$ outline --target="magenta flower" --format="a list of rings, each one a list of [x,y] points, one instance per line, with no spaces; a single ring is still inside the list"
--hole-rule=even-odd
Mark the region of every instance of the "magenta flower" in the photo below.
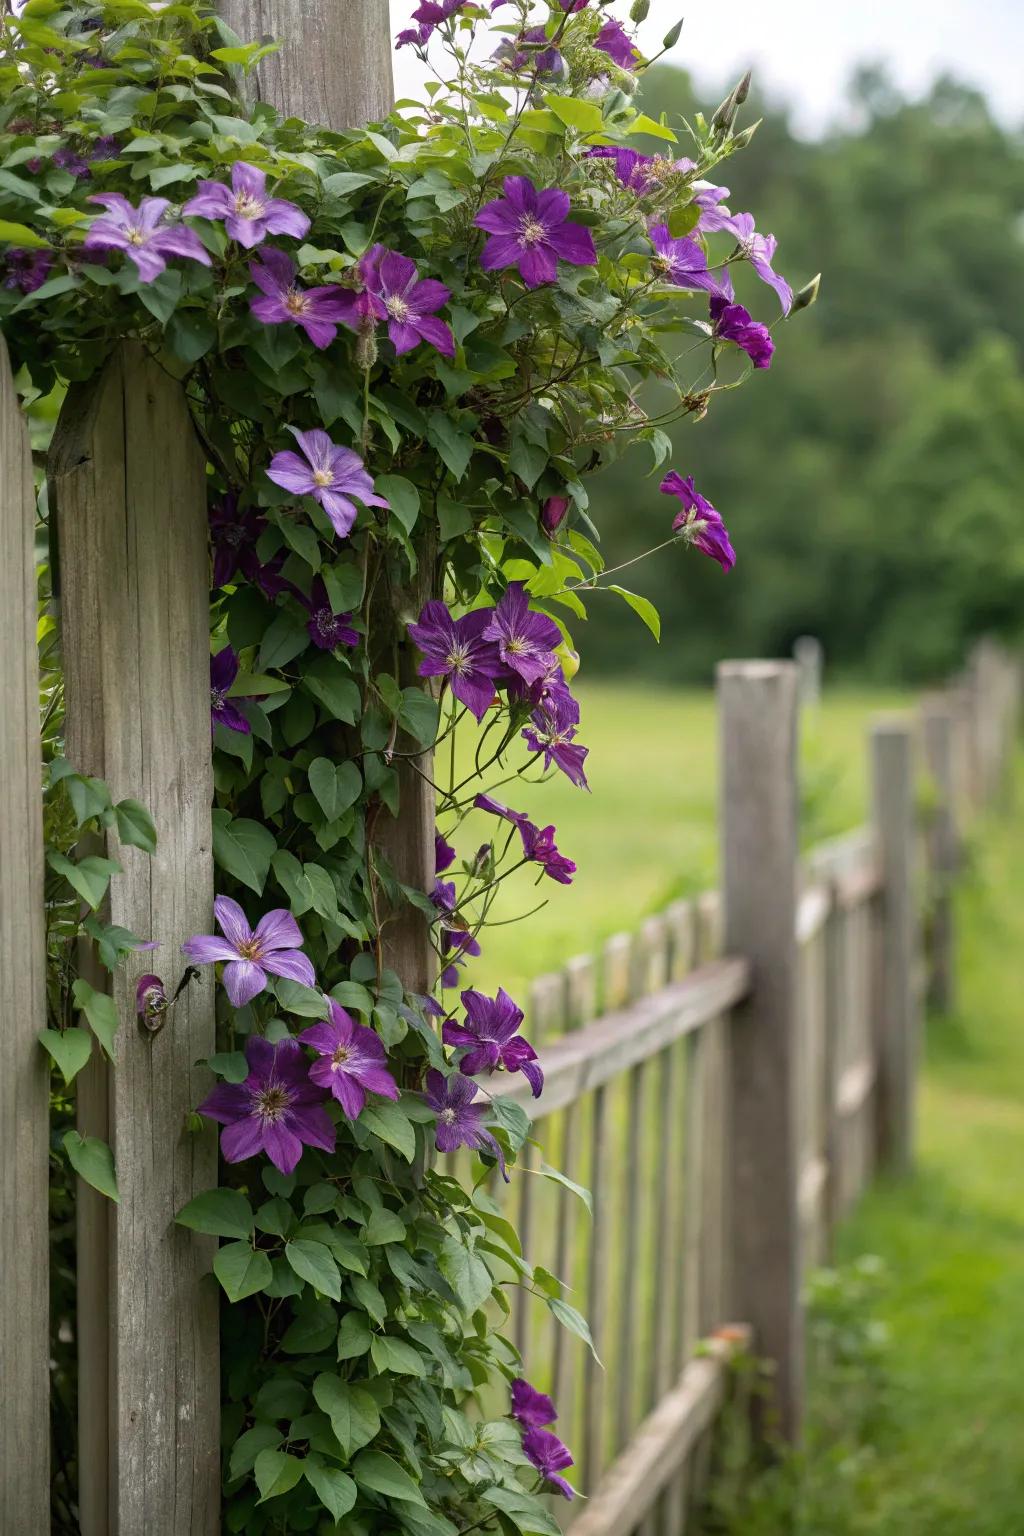
[[[597,36],[594,46],[607,54],[616,65],[625,70],[633,70],[640,61],[641,57],[632,40],[619,21],[613,18],[606,21]]]
[[[517,1032],[525,1016],[504,989],[500,988],[494,999],[474,990],[462,991],[461,998],[467,1014],[464,1025],[457,1025],[454,1020],[446,1020],[442,1033],[444,1044],[466,1048],[458,1068],[466,1077],[492,1072],[500,1068],[509,1072],[522,1071],[535,1098],[540,1096],[544,1078],[533,1047]]]
[[[622,185],[639,194],[647,191],[653,181],[656,158],[623,146],[604,145],[587,148],[584,153],[586,158],[606,159],[612,161],[618,179]]]
[[[346,1117],[351,1120],[357,1119],[365,1105],[368,1091],[393,1100],[399,1100],[399,1089],[386,1065],[386,1054],[382,1042],[371,1028],[357,1024],[335,1000],[328,998],[329,1020],[320,1021],[302,1031],[298,1038],[317,1052],[318,1060],[310,1067],[309,1076],[313,1082],[328,1090],[341,1105]]]
[[[228,696],[239,672],[239,660],[232,646],[227,646],[210,659],[211,713],[211,730],[219,723],[228,729],[247,735],[251,733],[250,723]]]
[[[341,645],[353,647],[358,645],[361,637],[351,625],[352,613],[334,613],[323,581],[319,576],[314,579],[310,596],[299,595],[310,616],[307,626],[308,632],[315,646],[322,650],[332,650]]]
[[[38,290],[48,278],[53,265],[52,255],[48,250],[15,248],[8,249],[3,258],[5,271],[3,287],[10,290],[15,290],[27,295]]]
[[[440,1152],[453,1152],[464,1146],[487,1153],[496,1159],[505,1182],[510,1182],[501,1148],[495,1138],[481,1123],[486,1111],[485,1104],[473,1102],[477,1092],[476,1085],[468,1078],[457,1072],[448,1077],[435,1068],[426,1073],[425,1103],[437,1114],[435,1145]]]
[[[303,1051],[297,1040],[286,1038],[273,1045],[261,1035],[250,1036],[244,1048],[250,1072],[242,1084],[219,1083],[198,1108],[199,1113],[226,1126],[219,1140],[225,1161],[237,1164],[263,1151],[279,1171],[286,1175],[294,1172],[306,1144],[330,1153],[335,1150],[336,1131],[323,1103],[325,1091],[311,1081]]]
[[[671,238],[667,225],[657,225],[650,229],[649,234],[656,253],[654,264],[672,284],[689,289],[701,289],[715,295],[722,295],[726,292],[721,275],[717,277],[708,269],[706,254],[697,242],[687,237]]]
[[[545,1482],[570,1501],[575,1497],[575,1491],[567,1481],[559,1475],[561,1471],[573,1465],[573,1459],[567,1448],[556,1435],[542,1428],[537,1427],[525,1430],[522,1442],[524,1452],[543,1477]]]
[[[526,286],[532,288],[556,281],[558,258],[575,265],[595,265],[597,259],[590,230],[569,220],[570,199],[564,191],[555,188],[538,191],[527,177],[509,176],[503,182],[504,196],[485,205],[474,220],[475,226],[490,232],[481,256],[481,265],[486,272],[516,266]]]
[[[347,536],[356,520],[357,509],[351,498],[355,497],[367,507],[389,508],[389,503],[374,493],[372,480],[359,456],[352,450],[335,444],[324,430],[314,429],[305,432],[290,426],[304,457],[290,450],[276,453],[267,471],[268,477],[275,483],[296,495],[309,495],[322,506],[339,537]]]
[[[409,633],[424,656],[417,671],[421,677],[446,677],[454,696],[470,710],[479,722],[495,698],[494,678],[502,671],[497,647],[485,637],[491,615],[489,610],[476,610],[455,620],[443,601],[433,600],[424,606],[417,623],[409,626]]]
[[[163,981],[160,977],[153,974],[145,974],[139,978],[136,989],[136,1012],[140,1023],[151,1030],[157,1028],[167,1010],[169,1003]]]
[[[761,323],[754,321],[745,307],[736,303],[729,303],[725,297],[712,296],[710,302],[710,316],[713,323],[715,338],[727,341],[732,341],[749,356],[755,368],[769,368],[774,351],[774,341],[767,327]]]
[[[178,257],[194,260],[210,267],[211,259],[195,232],[182,225],[168,225],[163,220],[171,204],[167,198],[143,197],[137,209],[119,193],[92,194],[88,200],[106,207],[107,213],[93,220],[81,248],[85,252],[123,251],[135,265],[142,283],[154,281],[166,268],[167,258]]]
[[[435,846],[435,873],[440,874],[449,869],[456,857],[456,851],[446,840],[439,830],[435,830],[434,840]]]
[[[511,1385],[511,1414],[523,1426],[529,1428],[537,1428],[545,1426],[556,1421],[558,1416],[550,1397],[535,1388],[523,1378],[516,1378]]]
[[[245,248],[251,248],[261,243],[268,234],[283,234],[302,239],[310,228],[310,219],[292,202],[267,196],[265,171],[238,160],[232,167],[230,189],[222,183],[210,180],[200,180],[198,192],[182,208],[183,215],[224,222],[227,234]]]
[[[684,478],[674,471],[664,478],[659,488],[662,493],[677,496],[682,506],[671,527],[703,553],[716,560],[726,572],[734,566],[736,557],[722,518],[713,505],[695,490],[692,476]]]
[[[566,496],[550,496],[542,504],[540,521],[542,530],[548,537],[553,538],[564,521],[571,504],[571,499]]]
[[[484,639],[495,642],[501,662],[528,684],[538,683],[558,666],[553,650],[562,643],[561,633],[554,621],[544,614],[531,609],[523,584],[511,582],[482,633]]]
[[[455,342],[449,326],[436,317],[436,312],[449,302],[451,292],[445,285],[434,279],[419,279],[414,261],[379,244],[372,247],[359,262],[359,274],[369,297],[374,317],[388,322],[388,333],[398,355],[406,353],[425,341],[432,345],[445,357],[452,358],[455,354]],[[350,319],[346,322],[358,329],[358,320]]]
[[[560,854],[555,843],[555,829],[552,824],[540,830],[524,813],[517,812],[505,806],[487,794],[478,794],[474,800],[474,806],[511,822],[520,833],[525,860],[540,864],[543,872],[559,883],[570,884],[577,867],[573,861]]]
[[[312,962],[301,952],[302,934],[292,914],[284,908],[269,911],[252,931],[241,907],[231,898],[220,896],[214,902],[215,917],[224,937],[197,935],[186,941],[181,950],[188,959],[199,964],[226,961],[222,979],[230,1001],[236,1008],[244,1006],[265,989],[268,981],[267,972],[311,986],[316,982]]]
[[[264,324],[290,323],[299,325],[318,349],[323,349],[336,339],[338,324],[347,323],[354,297],[335,284],[305,289],[296,280],[297,266],[285,252],[269,246],[250,265],[250,274],[262,294],[250,301],[250,312]]]
[[[534,711],[531,717],[532,727],[525,728],[522,734],[531,751],[543,754],[545,769],[556,766],[578,787],[589,788],[583,766],[589,749],[578,744],[575,739],[579,718],[579,709],[564,683],[562,688],[551,692]]]

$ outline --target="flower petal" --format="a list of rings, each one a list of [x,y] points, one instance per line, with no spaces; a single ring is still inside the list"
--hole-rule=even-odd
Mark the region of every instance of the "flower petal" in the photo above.
[[[236,1007],[242,1007],[266,988],[267,978],[264,970],[252,961],[236,959],[225,966],[222,979],[230,1001]]]
[[[262,951],[292,948],[300,948],[304,942],[302,933],[296,920],[288,909],[274,909],[265,914],[260,920],[255,931],[255,937]]]
[[[214,902],[214,913],[216,921],[230,944],[234,946],[236,959],[238,949],[252,940],[253,932],[239,903],[227,896],[218,896]]]

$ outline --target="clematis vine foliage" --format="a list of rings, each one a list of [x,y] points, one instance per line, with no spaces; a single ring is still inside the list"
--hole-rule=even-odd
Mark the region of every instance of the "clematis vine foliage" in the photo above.
[[[630,446],[680,505],[662,546],[685,565],[696,549],[729,570],[735,556],[722,516],[670,455],[665,425],[686,414],[699,421],[722,393],[771,363],[776,323],[810,301],[775,270],[775,241],[728,204],[719,169],[750,135],[735,128],[745,80],[711,117],[672,124],[647,118],[632,101],[648,42],[604,0],[423,0],[396,41],[429,57],[435,73],[422,104],[404,102],[386,122],[341,134],[247,103],[244,76],[267,49],[235,38],[200,0],[26,0],[0,33],[0,318],[27,402],[96,375],[118,343],[133,337],[183,384],[208,462],[214,852],[219,932],[193,935],[181,955],[137,960],[140,1020],[163,1026],[190,966],[216,967],[220,1044],[190,1135],[220,1127],[224,1188],[197,1197],[179,1220],[223,1239],[214,1267],[225,1294],[225,1530],[347,1532],[351,1536],[558,1533],[544,1493],[572,1496],[571,1453],[550,1429],[555,1407],[524,1380],[506,1325],[513,1297],[529,1294],[591,1345],[559,1279],[533,1269],[499,1203],[531,1128],[526,1106],[545,1081],[518,999],[475,990],[472,975],[502,882],[524,865],[556,900],[577,874],[571,854],[515,807],[515,779],[561,774],[587,792],[586,726],[573,691],[573,627],[615,594],[658,635],[658,614],[606,571],[588,508],[587,475]],[[437,800],[437,875],[414,886],[389,862],[385,829],[426,782]],[[394,917],[411,907],[431,939],[436,977],[401,978],[388,964]],[[761,300],[757,315],[735,302],[733,274],[748,264]],[[60,1023],[46,1049],[67,1059]],[[461,779],[456,738],[476,765]]]

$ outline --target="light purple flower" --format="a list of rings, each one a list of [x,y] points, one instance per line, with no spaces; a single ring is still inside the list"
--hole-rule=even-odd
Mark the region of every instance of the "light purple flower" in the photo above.
[[[715,295],[722,295],[726,292],[721,274],[716,277],[708,268],[706,254],[697,242],[687,237],[672,238],[667,225],[658,225],[650,228],[649,235],[656,253],[654,264],[672,284],[689,289],[701,289]]]
[[[251,733],[250,723],[228,696],[239,672],[239,659],[231,646],[227,646],[210,659],[211,713],[211,730],[218,724],[247,736]]]
[[[323,349],[336,339],[338,324],[348,323],[355,297],[335,284],[305,289],[296,279],[297,266],[285,252],[269,246],[250,265],[250,275],[262,294],[250,300],[250,312],[264,324],[290,323],[299,325],[318,349]]]
[[[486,1104],[473,1102],[477,1091],[476,1085],[468,1078],[457,1072],[448,1077],[435,1068],[426,1073],[425,1101],[437,1116],[435,1143],[440,1152],[453,1152],[464,1146],[487,1153],[496,1159],[505,1182],[510,1182],[502,1149],[494,1137],[481,1123],[486,1112]]]
[[[729,188],[709,184],[703,185],[694,186],[693,200],[701,211],[695,230],[704,233],[711,233],[729,228],[732,216],[728,208],[721,206],[729,195]]]
[[[749,356],[755,368],[769,368],[774,351],[774,341],[768,328],[760,322],[754,321],[745,307],[736,303],[729,303],[724,297],[712,296],[710,302],[710,314],[716,338],[733,342]]]
[[[511,1414],[523,1426],[529,1428],[539,1428],[555,1422],[558,1416],[551,1398],[538,1390],[523,1378],[516,1378],[511,1385]]]
[[[374,317],[388,322],[388,334],[399,356],[427,341],[446,358],[455,356],[455,342],[449,326],[436,317],[436,312],[448,303],[452,293],[445,285],[434,279],[419,279],[414,261],[379,244],[372,247],[359,262],[359,274],[370,300]],[[346,322],[358,329],[358,318],[350,318]]]
[[[574,862],[561,854],[555,843],[555,829],[552,824],[540,830],[524,813],[516,812],[486,794],[478,794],[474,800],[474,806],[511,822],[520,833],[525,860],[541,865],[543,872],[559,883],[570,885],[577,867]]]
[[[181,949],[188,959],[199,964],[226,961],[222,979],[231,1004],[241,1008],[267,987],[267,972],[310,986],[314,985],[315,975],[312,963],[301,951],[302,934],[292,914],[285,909],[274,909],[261,918],[255,930],[251,928],[241,907],[231,898],[220,896],[214,902],[215,917],[224,937],[198,935],[188,939]]]
[[[314,580],[309,598],[301,595],[300,599],[310,616],[307,626],[308,632],[315,646],[322,650],[332,650],[341,645],[353,647],[360,643],[360,635],[351,625],[352,613],[334,613],[323,580],[318,576]]]
[[[606,21],[597,36],[594,46],[607,54],[618,67],[625,70],[633,70],[640,61],[641,57],[632,40],[619,21],[612,18]]]
[[[317,1052],[318,1059],[310,1069],[309,1075],[312,1081],[329,1090],[338,1101],[348,1119],[356,1120],[365,1105],[368,1091],[396,1101],[400,1098],[399,1089],[386,1065],[386,1053],[382,1042],[371,1028],[359,1024],[333,999],[328,998],[329,1019],[318,1022],[302,1031],[298,1038]]]
[[[302,239],[310,228],[310,219],[292,202],[267,196],[265,171],[238,160],[232,167],[230,189],[220,181],[200,180],[198,192],[183,206],[182,215],[224,222],[227,234],[244,247],[251,248],[261,243],[268,234],[283,234]]]
[[[545,1482],[570,1501],[575,1497],[575,1491],[567,1481],[559,1475],[561,1471],[573,1465],[573,1459],[567,1448],[556,1435],[542,1428],[530,1428],[524,1433],[522,1443],[524,1452],[543,1477]]]
[[[491,640],[496,644],[501,661],[528,684],[538,683],[558,666],[553,650],[562,643],[562,635],[556,624],[547,615],[531,609],[524,587],[520,582],[511,582],[482,632],[484,640]]]
[[[732,217],[724,227],[734,233],[743,251],[745,259],[749,260],[757,275],[777,293],[784,314],[788,315],[792,306],[793,296],[791,285],[781,276],[773,271],[772,263],[777,247],[775,235],[762,235],[756,232],[754,217],[749,213],[741,213]]]
[[[160,977],[153,974],[144,974],[139,979],[136,989],[136,1013],[141,1023],[150,1030],[155,1030],[166,1013],[169,1003],[163,981]]]
[[[83,242],[82,251],[87,252],[123,251],[138,269],[140,281],[152,282],[165,270],[168,257],[179,257],[196,261],[206,266],[211,266],[211,259],[195,232],[182,225],[168,225],[163,220],[171,205],[168,199],[157,197],[143,197],[137,209],[122,195],[114,193],[92,194],[88,200],[107,208],[107,213],[94,219]]]
[[[356,520],[357,510],[351,497],[355,497],[368,507],[389,508],[389,503],[374,493],[373,482],[360,457],[352,450],[335,444],[323,429],[304,431],[290,426],[304,457],[290,450],[278,452],[273,458],[267,471],[268,477],[281,487],[297,495],[309,495],[322,506],[339,537],[347,536]]]
[[[220,1140],[222,1154],[227,1162],[236,1163],[263,1152],[284,1175],[294,1172],[306,1144],[330,1153],[335,1150],[337,1132],[324,1106],[325,1091],[311,1081],[306,1058],[298,1041],[285,1037],[274,1045],[262,1036],[250,1036],[244,1049],[250,1072],[243,1084],[219,1083],[200,1106],[197,1112],[224,1125]]]
[[[494,680],[502,669],[497,647],[487,639],[485,633],[491,617],[490,610],[476,610],[455,620],[443,601],[433,600],[424,606],[417,623],[409,626],[409,633],[424,656],[417,671],[421,677],[441,676],[447,679],[453,694],[480,721],[494,700],[495,693]]]
[[[577,743],[575,739],[579,718],[578,706],[563,682],[562,688],[551,691],[531,715],[532,726],[524,729],[522,734],[532,752],[543,753],[545,769],[555,765],[578,787],[589,788],[583,766],[589,749]]]
[[[557,281],[557,260],[562,259],[574,265],[595,265],[597,259],[590,230],[569,220],[570,200],[566,192],[555,188],[538,191],[528,177],[508,176],[503,181],[504,196],[485,205],[474,220],[476,226],[491,233],[481,254],[481,265],[485,271],[495,271],[511,266],[517,267],[524,283],[529,289]]]
[[[466,1013],[465,1024],[459,1025],[453,1020],[446,1020],[442,1033],[444,1044],[466,1048],[459,1064],[460,1071],[467,1076],[491,1073],[500,1068],[509,1072],[522,1071],[535,1098],[540,1096],[544,1078],[533,1047],[518,1032],[525,1015],[504,990],[500,988],[494,999],[474,990],[462,991],[461,997]]]
[[[663,494],[678,496],[682,507],[673,522],[672,527],[703,553],[716,560],[725,572],[733,568],[736,558],[727,530],[720,515],[711,503],[694,490],[693,476],[683,478],[673,470],[662,481],[659,488]]]
[[[27,294],[37,291],[47,279],[53,266],[53,258],[49,251],[41,249],[24,249],[15,247],[7,250],[3,258],[5,273],[3,283],[4,288]]]

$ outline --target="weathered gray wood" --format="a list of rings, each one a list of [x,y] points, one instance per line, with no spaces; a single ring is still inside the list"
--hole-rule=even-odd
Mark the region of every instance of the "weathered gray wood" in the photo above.
[[[213,982],[209,972],[187,987],[159,1034],[142,1033],[135,1019],[134,992],[138,974],[154,968],[173,989],[184,969],[179,947],[191,934],[210,931],[213,886],[210,809],[208,564],[205,469],[180,388],[134,346],[114,355],[99,380],[70,390],[51,455],[50,504],[57,512],[61,556],[68,755],[78,770],[105,778],[115,799],[133,795],[155,818],[159,846],[153,858],[108,839],[125,872],[111,884],[110,919],[161,945],[156,954],[138,954],[119,972],[113,989],[120,1019],[116,1069],[84,1073],[78,1120],[83,1134],[108,1135],[116,1160],[122,1202],[113,1208],[80,1189],[79,1274],[82,1524],[83,1536],[204,1536],[217,1530],[219,1514],[217,1289],[208,1274],[215,1242],[174,1225],[174,1214],[195,1194],[216,1183],[216,1138],[212,1127],[190,1134],[184,1120],[212,1082],[194,1063],[214,1050]]]
[[[581,1029],[592,1019],[596,1010],[597,966],[593,956],[579,956],[570,961],[566,968],[566,1027],[571,1030]],[[556,1402],[565,1422],[572,1422],[577,1372],[572,1367],[581,1363],[581,1356],[566,1329],[556,1322],[553,1345],[553,1378]],[[554,1272],[567,1286],[572,1284],[577,1233],[580,1221],[580,1202],[569,1190],[559,1190]],[[570,1179],[579,1183],[580,1174],[582,1106],[578,1102],[566,1106],[562,1116],[562,1133],[557,1166]]]
[[[258,96],[286,114],[341,130],[379,121],[387,115],[393,103],[392,46],[388,0],[219,0],[218,8],[227,23],[244,41],[277,40],[282,46],[257,66],[255,85]]]
[[[803,1401],[803,1326],[800,1298],[800,1249],[794,1055],[797,1038],[797,683],[795,666],[787,663],[731,662],[718,667],[724,945],[727,953],[747,955],[751,965],[751,995],[733,1014],[729,1068],[729,1117],[731,1129],[730,1248],[733,1310],[753,1326],[759,1354],[774,1362],[777,1429],[787,1441],[799,1438]]]
[[[954,720],[949,701],[944,695],[926,699],[922,709],[922,735],[924,754],[933,789],[927,844],[929,871],[929,891],[928,1005],[939,1012],[949,1012],[954,1005],[955,994],[953,881],[956,873],[959,838],[955,818]]]
[[[566,1010],[567,976],[565,970],[541,975],[531,983],[527,1008],[527,1025],[529,1037],[536,1050],[540,1051],[545,1042],[561,1033],[565,1025]]]
[[[0,336],[0,658],[0,707],[3,795],[0,823],[0,1214],[0,1510],[0,1530],[40,1536],[49,1531],[49,1473],[48,1158],[49,1130],[48,1074],[37,1034],[46,1024],[38,663],[36,647],[35,500],[28,432],[18,407],[5,344]]]
[[[914,976],[917,947],[917,919],[914,883],[914,841],[913,738],[910,723],[899,716],[878,721],[872,731],[873,802],[875,823],[884,878],[882,901],[882,1003],[876,1022],[879,1101],[877,1127],[878,1160],[895,1171],[906,1170],[911,1162],[914,1132],[914,1094],[920,1030]]]
[[[804,708],[816,708],[821,701],[824,650],[821,642],[816,636],[802,635],[793,642],[793,657],[798,669],[798,689],[800,706]]]

